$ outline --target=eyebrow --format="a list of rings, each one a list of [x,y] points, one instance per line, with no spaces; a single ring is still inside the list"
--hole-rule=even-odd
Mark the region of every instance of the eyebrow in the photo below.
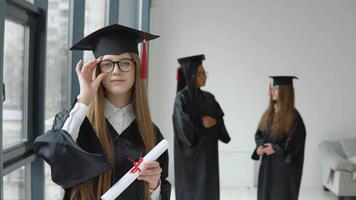
[[[101,62],[106,61],[114,62],[118,62],[122,60],[134,60],[130,57],[126,57],[122,58],[118,60],[114,61],[113,59],[106,59],[101,61]]]

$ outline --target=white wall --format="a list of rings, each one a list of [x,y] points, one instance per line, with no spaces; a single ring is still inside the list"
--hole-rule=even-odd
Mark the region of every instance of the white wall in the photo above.
[[[301,79],[295,82],[296,98],[296,105],[304,119],[307,129],[306,153],[303,180],[303,187],[320,187],[320,170],[318,146],[321,140],[346,138],[356,135],[356,78],[356,0],[305,0],[295,1],[275,0],[258,1],[238,0],[152,0],[150,31],[162,37],[150,43],[149,94],[152,114],[155,121],[169,140],[173,141],[173,131],[171,118],[176,86],[175,76],[177,64],[176,59],[180,57],[203,53],[206,55],[205,67],[210,74],[205,89],[213,93],[226,113],[225,122],[232,138],[231,144],[225,145],[220,142],[220,177],[222,186],[251,186],[254,181],[254,162],[249,158],[254,146],[254,133],[261,115],[267,105],[268,99],[267,91],[270,75],[296,75]],[[173,160],[173,147],[169,153]],[[171,180],[173,174],[171,169]]]

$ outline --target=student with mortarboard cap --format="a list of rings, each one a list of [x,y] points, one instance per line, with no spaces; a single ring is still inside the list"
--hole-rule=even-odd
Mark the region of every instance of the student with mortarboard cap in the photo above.
[[[76,199],[85,200],[97,199],[134,166],[132,162],[137,161],[153,148],[163,137],[158,128],[152,123],[147,100],[146,87],[141,79],[146,77],[146,69],[142,68],[138,53],[138,43],[154,39],[158,36],[120,25],[114,24],[95,31],[81,40],[73,46],[70,50],[90,50],[94,53],[95,59],[83,65],[82,60],[77,63],[76,70],[80,86],[80,92],[72,107],[56,115],[52,129],[37,138],[35,142],[35,152],[51,166],[52,177],[53,181],[65,189],[65,199]],[[156,161],[147,163],[145,170],[140,171],[140,176],[116,199],[129,200],[136,200],[159,199],[166,200],[170,198],[170,184],[166,179],[168,175],[168,153],[167,151]]]
[[[219,177],[218,140],[228,144],[230,137],[225,127],[223,119],[224,114],[219,104],[211,93],[200,89],[205,85],[207,75],[201,62],[205,59],[205,55],[197,55],[178,59],[180,66],[177,77],[178,81],[177,92],[175,100],[173,117],[174,133],[174,149],[175,171],[175,188],[177,200],[219,200]]]
[[[270,87],[270,99],[269,106],[262,116],[255,136],[256,148],[251,158],[257,160],[262,159],[258,178],[258,200],[297,200],[302,176],[304,157],[304,151],[306,132],[302,117],[296,109],[294,103],[294,95],[293,80],[298,78],[294,76],[270,76],[273,80],[273,88]]]

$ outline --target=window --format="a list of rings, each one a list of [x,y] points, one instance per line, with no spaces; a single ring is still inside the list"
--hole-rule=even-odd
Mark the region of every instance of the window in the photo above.
[[[105,12],[106,2],[107,1],[104,0],[100,1],[86,1],[85,6],[85,19],[84,34],[85,36],[91,33],[96,30],[105,26]],[[90,51],[84,51],[84,53],[83,57],[84,63],[94,59],[94,54]]]
[[[46,95],[45,118],[45,131],[51,128],[55,114],[64,109],[68,105],[69,83],[70,76],[69,75],[69,43],[68,45],[69,37],[69,0],[49,0],[48,5],[47,41],[46,80]],[[51,181],[51,172],[50,167],[46,162],[45,167],[45,198],[49,200],[58,200],[63,199],[64,192],[62,188]]]
[[[3,150],[26,141],[27,137],[26,125],[25,121],[27,109],[25,103],[27,102],[25,99],[27,91],[25,85],[26,85],[28,66],[28,35],[29,37],[28,27],[13,21],[6,19],[5,21],[4,46],[4,74],[3,78],[5,87],[5,100],[3,103]]]
[[[0,69],[3,73],[3,83],[5,90],[2,113],[2,131],[0,128],[0,138],[3,145],[2,154],[0,158],[3,186],[0,190],[6,200],[29,200],[34,199],[59,200],[63,198],[64,191],[61,187],[52,182],[50,168],[46,163],[44,169],[41,160],[35,159],[33,152],[33,144],[35,136],[51,128],[55,114],[71,104],[69,95],[75,96],[77,84],[73,79],[77,75],[69,73],[73,70],[72,61],[81,59],[81,54],[69,54],[70,40],[82,37],[82,30],[85,36],[97,29],[105,26],[106,8],[106,0],[97,1],[57,0],[46,0],[42,1],[30,0],[7,0],[0,4],[0,19],[4,25],[4,29],[0,30],[1,36],[4,32],[4,43],[0,43],[3,47],[1,53],[4,58],[0,65]],[[85,52],[84,61],[94,58],[91,52]],[[74,20],[76,24],[80,23],[84,27],[70,28]],[[118,2],[114,8],[109,9],[114,13],[118,13]],[[75,20],[71,13],[72,6],[80,12],[75,12]],[[47,20],[46,24],[44,18],[47,14]],[[46,37],[42,34],[46,30]],[[73,82],[74,88],[69,84]],[[45,67],[45,74],[42,73]],[[113,21],[118,18],[113,17]]]
[[[28,199],[30,187],[29,189],[28,181],[30,172],[29,169],[29,164],[18,169],[3,177],[4,187],[3,189],[4,193],[4,199],[9,200],[24,200]]]
[[[43,110],[40,105],[44,95],[39,85],[44,85],[43,81],[43,73],[39,73],[44,69],[43,56],[38,55],[44,48],[40,33],[44,31],[44,20],[38,20],[45,15],[35,5],[24,0],[7,0],[1,5],[0,18],[4,24],[3,34],[4,42],[0,44],[3,48],[1,52],[3,59],[0,65],[0,70],[2,70],[3,86],[3,94],[2,125],[1,134],[2,144],[1,171],[3,175],[1,192],[3,192],[4,199],[17,200],[30,199],[31,192],[41,187],[31,187],[31,181],[37,181],[39,176],[35,176],[31,178],[32,170],[32,163],[35,159],[33,152],[33,146],[34,138],[39,131],[39,127],[43,124]]]

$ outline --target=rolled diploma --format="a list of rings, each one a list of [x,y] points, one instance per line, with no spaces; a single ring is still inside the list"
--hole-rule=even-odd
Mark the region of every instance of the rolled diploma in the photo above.
[[[102,200],[113,200],[121,194],[130,184],[136,180],[139,175],[139,171],[132,173],[131,170],[135,167],[132,167],[122,178],[111,187],[108,191],[104,193],[101,197]],[[146,162],[150,162],[155,160],[168,149],[169,143],[164,139],[159,143],[144,157],[142,162],[139,167],[141,171],[142,170],[146,168],[144,166]]]

